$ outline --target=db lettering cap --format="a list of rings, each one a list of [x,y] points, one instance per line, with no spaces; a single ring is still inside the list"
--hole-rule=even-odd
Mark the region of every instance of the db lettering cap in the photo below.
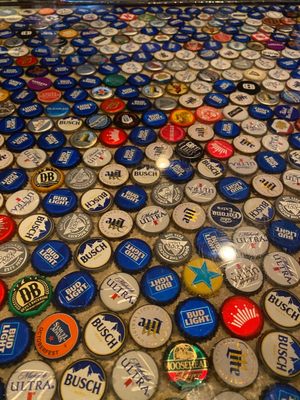
[[[86,359],[81,359],[70,364],[65,370],[62,375],[59,386],[59,392],[61,400],[78,399],[89,398],[95,400],[101,400],[105,394],[107,386],[107,379],[104,371],[101,365],[94,360]]]
[[[1,353],[0,354],[0,367],[7,367],[8,365],[20,362],[27,354],[29,350],[32,343],[32,335],[33,337],[31,326],[23,318],[17,317],[10,317],[4,319],[0,321]]]

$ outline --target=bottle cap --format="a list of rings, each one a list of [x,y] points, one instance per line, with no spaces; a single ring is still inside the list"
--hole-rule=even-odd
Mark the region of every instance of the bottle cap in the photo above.
[[[149,206],[143,208],[136,216],[136,225],[142,232],[150,234],[156,234],[162,232],[167,229],[170,222],[170,218],[167,211],[161,207],[157,206]]]
[[[148,400],[153,397],[158,387],[159,376],[159,372],[156,364],[152,357],[143,351],[133,350],[122,355],[116,362],[112,371],[112,387],[117,396],[122,400],[131,400],[133,395],[134,395],[135,400],[144,400],[147,395]],[[141,379],[145,379],[143,377],[148,377],[145,383],[141,384]],[[142,378],[141,375],[141,370],[142,371]]]
[[[172,333],[172,320],[169,314],[163,308],[156,305],[145,305],[135,310],[132,315],[129,322],[129,331],[131,336],[135,343],[144,348],[149,349],[155,349],[164,345],[169,339]]]
[[[289,397],[293,398],[293,397],[297,400],[300,396],[300,392],[294,387],[288,384],[282,383],[275,383],[267,388],[267,389],[263,391],[262,396],[262,400],[267,400],[280,399],[280,397],[284,396],[288,399]]]
[[[250,195],[250,187],[243,179],[231,176],[221,179],[217,184],[217,191],[226,201],[231,202],[242,202],[248,199]]]
[[[31,360],[23,363],[12,373],[8,381],[6,391],[6,400],[14,400],[17,398],[24,400],[31,396],[32,392],[36,396],[40,397],[46,400],[52,400],[56,391],[57,384],[54,370],[45,362],[38,360]]]
[[[300,222],[300,205],[298,199],[298,197],[289,195],[283,195],[276,199],[275,206],[277,212],[282,218],[295,222],[295,223]]]
[[[228,252],[235,259],[236,253],[233,247],[232,243],[227,235],[222,231],[216,228],[210,227],[206,227],[199,230],[195,238],[195,244],[197,252],[203,257],[215,260],[220,258],[228,261]]]
[[[263,364],[270,374],[280,379],[291,379],[296,377],[300,374],[300,369],[298,361],[298,355],[300,351],[300,344],[296,338],[287,333],[276,331],[271,331],[261,336],[257,345],[260,358]]]
[[[150,264],[152,257],[152,251],[149,245],[144,241],[140,239],[131,238],[122,241],[115,250],[114,254],[114,258],[117,265],[122,271],[133,274],[141,272],[144,269]]]
[[[0,309],[2,308],[6,301],[7,293],[7,287],[5,282],[1,279],[0,280]]]
[[[169,162],[169,164],[164,171],[164,175],[165,175],[167,179],[178,184],[187,182],[192,179],[192,178],[194,174],[194,169],[191,164],[184,160],[173,160]]]
[[[279,289],[273,288],[264,293],[264,296],[262,300],[262,306],[265,314],[271,322],[271,323],[280,328],[289,330],[297,328],[300,324],[300,301],[298,297],[293,293],[287,290],[283,289]]]
[[[78,149],[76,149],[72,147],[60,147],[54,151],[50,158],[51,165],[59,169],[70,169],[74,168],[80,163],[81,159],[81,155]]]
[[[116,162],[123,165],[127,167],[132,167],[136,166],[142,162],[144,157],[144,151],[139,148],[135,146],[122,146],[117,149],[115,153],[114,158]]]
[[[99,231],[106,237],[112,239],[116,239],[124,237],[128,235],[131,231],[133,227],[133,220],[131,216],[126,212],[121,210],[115,209],[116,210],[111,210],[104,213],[101,217],[98,224]]]
[[[172,218],[176,225],[185,230],[192,231],[199,229],[204,224],[205,220],[205,213],[201,206],[198,204],[190,202],[182,203],[176,206],[172,214]]]
[[[259,257],[264,255],[268,250],[269,246],[269,242],[268,238],[262,231],[257,228],[248,226],[244,226],[237,229],[234,233],[232,239],[235,245],[237,250],[244,255],[250,257]]]
[[[268,174],[279,174],[284,172],[286,168],[286,162],[284,158],[279,154],[271,151],[261,151],[260,153],[256,155],[256,161],[260,170]]]
[[[68,171],[65,177],[65,182],[68,187],[69,188],[75,191],[85,191],[89,189],[95,185],[97,181],[97,177],[95,172],[92,170],[86,167],[80,167],[82,168],[77,168],[73,170]]]
[[[126,332],[124,323],[120,317],[115,314],[108,312],[102,312],[95,315],[89,319],[84,328],[83,337],[84,344],[88,351],[92,353],[95,356],[99,357],[116,355],[115,354],[120,350],[124,344],[126,339]]]
[[[74,213],[68,214],[61,218],[58,222],[56,226],[57,235],[62,239],[69,243],[75,242],[79,242],[89,237],[93,227],[92,221],[89,216],[82,212],[76,212]]]
[[[108,241],[100,237],[96,238],[91,238],[86,240],[79,245],[76,250],[75,256],[75,260],[80,268],[85,269],[90,272],[95,272],[102,268],[108,263],[111,258],[112,252],[111,246]]]
[[[222,273],[219,267],[212,261],[207,259],[201,258],[193,258],[189,263],[185,265],[182,277],[185,285],[188,291],[193,294],[198,295],[202,297],[210,297],[214,295],[221,287],[223,282],[223,278]]]
[[[17,168],[9,168],[3,171],[0,171],[0,191],[3,193],[13,193],[23,188],[26,184],[28,180],[28,177],[26,173],[23,169]]]
[[[32,343],[32,330],[30,326],[26,320],[22,318],[18,317],[8,317],[0,321],[0,334],[2,339],[1,343],[0,364],[1,367],[20,362],[27,354],[29,350]]]
[[[49,131],[51,132],[46,132],[40,135],[37,141],[38,146],[42,149],[46,151],[50,151],[55,150],[65,145],[66,141],[66,137],[65,136],[62,132],[58,131]]]
[[[126,311],[131,308],[135,305],[138,299],[140,291],[139,285],[135,278],[130,275],[126,273],[119,272],[110,275],[103,280],[99,288],[99,293],[100,299],[104,305],[106,307],[110,310],[118,313],[121,312]]]
[[[177,304],[175,312],[175,322],[180,332],[188,339],[192,341],[197,341],[210,339],[217,331],[219,321],[217,312],[214,306],[208,301],[199,297],[191,297]]]
[[[116,205],[122,210],[132,212],[137,211],[145,207],[148,197],[145,191],[141,186],[137,185],[125,185],[116,192],[114,199]]]
[[[212,158],[204,158],[198,163],[197,168],[198,172],[201,176],[202,177],[209,180],[211,179],[215,180],[220,178],[224,175],[225,171],[225,167],[224,166],[219,160]]]
[[[218,227],[225,229],[236,229],[242,224],[243,220],[243,215],[239,208],[231,203],[223,202],[218,202],[211,205],[207,212],[208,212],[208,217],[212,223]]]
[[[270,198],[274,198],[278,197],[282,194],[283,190],[283,186],[280,180],[276,177],[269,174],[261,174],[257,175],[253,178],[252,183],[253,188],[256,192],[264,197]]]
[[[105,394],[107,386],[107,381],[105,373],[101,365],[94,360],[85,359],[81,359],[74,362],[67,367],[64,371],[61,378],[59,388],[59,395],[62,400],[67,400],[71,398],[75,400],[79,400],[83,398],[89,398],[92,400],[102,400]]]
[[[121,186],[126,183],[129,178],[129,174],[128,169],[124,166],[123,165],[114,163],[109,164],[102,167],[98,175],[100,182],[107,186],[112,187],[116,187]]]
[[[22,220],[18,227],[18,235],[22,241],[28,244],[35,244],[42,241],[47,239],[52,235],[54,228],[54,223],[52,219],[46,215],[42,214],[36,214],[29,216]]]
[[[262,287],[264,281],[264,277],[262,272],[260,268],[251,260],[244,258],[238,258],[222,265],[225,277],[225,281],[229,286],[230,290],[239,294],[252,295],[256,294]]]
[[[218,342],[214,347],[212,359],[214,368],[218,377],[227,385],[236,389],[242,389],[252,384],[256,379],[258,375],[259,369],[258,361],[255,353],[247,343],[241,340],[233,338],[225,338]]]
[[[93,168],[98,168],[103,167],[108,164],[111,160],[112,159],[112,155],[110,151],[109,150],[102,147],[95,147],[97,148],[92,148],[88,149],[84,152],[83,159],[83,161],[88,167]]]
[[[35,347],[40,356],[49,360],[55,361],[64,358],[72,353],[76,348],[79,342],[80,336],[80,328],[76,319],[71,315],[59,312],[57,312],[49,315],[39,323],[35,333]]]
[[[33,189],[39,192],[46,193],[50,192],[62,186],[64,181],[64,176],[63,172],[56,168],[50,167],[46,167],[38,170],[31,176],[31,185]]]
[[[20,218],[28,215],[34,212],[38,207],[40,203],[40,198],[38,194],[34,191],[29,189],[24,189],[16,192],[8,197],[5,204],[5,207],[8,213],[17,218]]]
[[[10,241],[10,239],[14,236],[16,229],[16,224],[14,220],[10,217],[6,215],[0,215],[0,244]]]
[[[33,317],[43,312],[49,307],[52,296],[52,287],[49,281],[41,276],[33,275],[27,275],[15,282],[9,291],[8,302],[9,310],[16,315],[24,318]]]
[[[245,202],[243,208],[243,212],[246,218],[251,222],[255,224],[266,224],[270,222],[274,218],[275,214],[275,210],[272,204],[267,200],[263,198],[257,197],[252,197]]]
[[[297,285],[300,279],[300,266],[296,259],[289,255],[285,253],[276,251],[266,255],[263,261],[263,266],[264,272],[269,280],[273,283],[280,286],[287,287],[292,287]]]
[[[179,277],[175,271],[168,267],[162,266],[156,266],[147,270],[144,274],[141,281],[141,289],[142,293],[147,300],[152,303],[160,305],[164,305],[169,304],[175,301],[179,295],[181,289],[181,285]]]
[[[182,390],[191,390],[199,386],[206,380],[208,372],[208,358],[204,351],[197,344],[193,344],[186,342],[175,342],[169,346],[165,352],[163,359],[164,369],[165,370],[169,381],[179,389]]]
[[[160,171],[156,166],[148,164],[142,164],[132,169],[131,174],[131,178],[134,182],[135,183],[142,186],[151,186],[157,183],[159,180],[161,176],[161,172]]]
[[[161,234],[155,243],[154,248],[155,255],[161,262],[169,264],[173,266],[177,266],[185,264],[191,258],[192,252],[192,246],[188,238],[181,234],[176,232],[166,232],[168,233]]]
[[[107,191],[99,188],[95,188],[84,192],[80,199],[80,204],[83,210],[84,211],[92,215],[97,215],[105,212],[112,207],[113,199],[111,194]]]
[[[54,217],[58,217],[63,216],[74,211],[77,207],[77,196],[73,191],[69,189],[62,188],[54,190],[46,195],[42,201],[42,205],[45,211],[50,215]]]
[[[151,197],[153,202],[157,205],[161,206],[165,208],[172,208],[181,203],[181,202],[183,198],[183,191],[181,187],[181,186],[171,183],[167,182],[163,182],[155,186],[151,192]]]
[[[275,220],[277,221],[272,221],[269,225],[267,230],[267,234],[268,238],[273,245],[286,252],[291,254],[295,253],[300,250],[300,228],[293,222],[285,220]]]
[[[264,319],[263,314],[261,310],[255,302],[246,297],[242,296],[233,296],[226,299],[223,303],[220,310],[220,314],[222,321],[224,325],[231,335],[237,337],[241,339],[248,340],[252,339],[258,336],[261,332],[263,328],[264,323]]]

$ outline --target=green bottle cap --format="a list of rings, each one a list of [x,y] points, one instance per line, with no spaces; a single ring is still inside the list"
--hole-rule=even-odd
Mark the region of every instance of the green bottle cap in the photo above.
[[[200,385],[207,378],[208,370],[208,358],[206,354],[198,345],[185,342],[177,342],[170,345],[167,349],[164,356],[164,369],[170,382],[175,385],[178,389],[185,390],[190,390]]]
[[[122,75],[117,74],[113,74],[105,77],[103,81],[104,84],[110,87],[117,87],[125,84],[126,80],[126,78]]]
[[[14,283],[9,292],[8,301],[10,311],[16,315],[26,318],[35,316],[46,310],[50,303],[53,291],[50,282],[46,279],[37,275],[29,275],[20,279]]]

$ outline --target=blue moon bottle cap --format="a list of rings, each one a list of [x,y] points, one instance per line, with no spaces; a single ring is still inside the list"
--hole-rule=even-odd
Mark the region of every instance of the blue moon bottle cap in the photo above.
[[[137,185],[125,185],[116,192],[115,197],[115,204],[122,210],[131,212],[138,211],[147,205],[146,204],[148,197],[146,192],[141,186]]]
[[[57,240],[49,240],[42,243],[35,248],[32,254],[31,258],[31,262],[33,267],[36,271],[42,275],[46,275],[48,276],[55,275],[63,271],[68,265],[71,260],[72,256],[72,252],[68,245],[61,241]]]
[[[1,339],[0,350],[0,367],[7,367],[7,365],[19,362],[26,356],[30,348],[32,341],[32,330],[29,324],[23,318],[17,317],[10,317],[4,319],[0,321],[0,335]]]
[[[197,297],[191,297],[179,303],[175,312],[175,321],[178,328],[183,335],[188,339],[194,341],[209,339],[215,334],[218,327],[218,315],[214,306],[207,300]]]
[[[50,216],[57,217],[63,216],[74,211],[77,207],[78,200],[76,195],[73,190],[63,188],[54,190],[46,195],[43,200],[42,205],[46,213],[48,213]]]
[[[140,285],[143,296],[151,303],[161,305],[165,305],[173,303],[179,295],[181,290],[181,284],[180,279],[178,275],[174,270],[169,267],[165,266],[156,266],[147,270],[142,277]]]
[[[114,254],[115,261],[119,268],[124,272],[133,274],[141,272],[144,269],[150,264],[152,257],[152,251],[150,246],[143,240],[134,238],[130,238],[122,241],[117,247]]]
[[[96,296],[97,290],[97,286],[95,281],[91,275],[86,271],[76,271],[68,274],[63,277],[58,283],[55,289],[54,294],[54,300],[56,305],[64,309],[64,310],[72,312],[77,311],[84,311],[88,306],[92,304]]]
[[[289,384],[283,383],[275,383],[263,391],[261,398],[263,400],[285,400],[283,399],[290,400],[288,399],[299,400],[300,398],[300,391],[298,390],[294,387]]]
[[[100,364],[94,360],[85,359],[81,359],[74,362],[66,368],[62,375],[59,386],[59,392],[61,400],[78,399],[80,398],[85,399],[89,398],[95,400],[101,400],[105,394],[107,386],[107,381],[105,373]]]

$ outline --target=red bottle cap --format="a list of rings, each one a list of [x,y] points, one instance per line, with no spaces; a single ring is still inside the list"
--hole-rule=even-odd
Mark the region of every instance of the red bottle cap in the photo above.
[[[0,308],[2,308],[5,302],[7,294],[7,287],[4,281],[0,279]]]
[[[215,34],[211,37],[215,40],[222,43],[225,43],[230,41],[232,37],[233,36],[222,32],[220,32]]]
[[[32,55],[26,55],[16,58],[16,64],[19,66],[23,67],[27,67],[32,66],[38,63],[38,58]]]
[[[169,143],[175,143],[179,142],[185,138],[186,134],[186,133],[183,128],[170,124],[164,126],[160,129],[159,134],[160,138],[164,140]]]
[[[211,124],[220,121],[223,117],[223,115],[221,111],[213,107],[207,106],[201,106],[196,110],[195,114],[197,119],[201,122],[205,124]]]
[[[16,230],[16,224],[14,220],[10,217],[5,215],[0,215],[0,244],[4,243],[10,240],[13,236]]]
[[[250,299],[246,297],[242,296],[233,296],[226,299],[223,303],[221,307],[220,312],[221,318],[224,325],[233,336],[246,340],[252,339],[258,336],[261,332],[263,328],[264,323],[264,319],[262,311],[256,303]]]
[[[61,91],[58,90],[54,88],[47,88],[49,89],[45,89],[39,92],[38,92],[37,96],[38,100],[44,103],[51,103],[56,102],[60,99],[62,95]]]
[[[224,140],[219,139],[216,139],[209,141],[206,146],[205,149],[208,154],[214,158],[220,159],[224,160],[230,158],[234,153],[234,149],[233,145],[228,142]]]
[[[193,51],[198,51],[202,49],[203,48],[203,44],[199,42],[191,40],[191,41],[184,43],[184,45],[183,47],[188,50]]]
[[[125,102],[118,98],[110,98],[105,100],[101,103],[100,107],[104,112],[109,113],[117,113],[121,111],[125,108],[126,105]]]
[[[112,127],[104,129],[99,136],[99,140],[105,145],[109,147],[118,147],[122,145],[126,142],[128,137],[125,131],[121,129],[117,128],[110,128]]]

